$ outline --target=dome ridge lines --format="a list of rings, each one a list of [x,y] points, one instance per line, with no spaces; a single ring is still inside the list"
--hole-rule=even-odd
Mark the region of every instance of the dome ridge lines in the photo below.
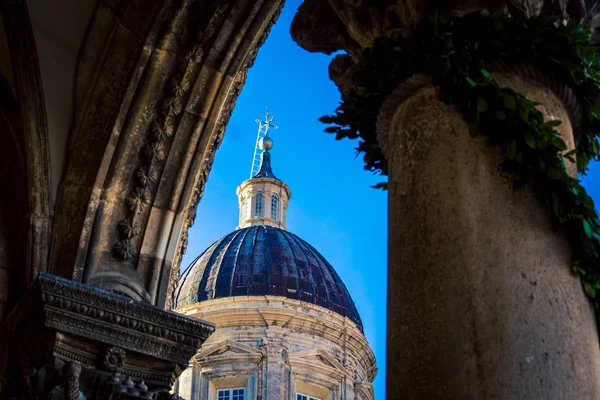
[[[251,256],[250,258],[252,261],[249,279],[247,287],[246,295],[250,295],[250,289],[253,282],[254,284],[254,278],[258,271],[257,270],[256,250],[257,246],[256,245],[257,239],[259,232],[260,225],[255,225],[250,227],[246,228],[253,231],[251,251]]]
[[[228,265],[224,262],[231,246],[236,239],[239,233],[238,231],[234,231],[223,241],[224,243],[219,250],[215,260],[215,265],[219,265],[217,269],[212,268],[209,276],[209,280],[214,277],[212,280],[211,288],[213,293],[212,298],[217,298],[217,291],[218,287],[217,284],[221,277],[224,269],[225,271]],[[236,266],[232,266],[232,268]]]
[[[288,240],[293,240],[297,246],[301,251],[303,256],[306,261],[307,266],[306,270],[311,282],[314,286],[313,293],[314,300],[314,304],[317,304],[317,295],[316,291],[317,285],[315,278],[312,272],[312,268],[308,267],[310,261],[305,250],[302,245],[303,240],[298,237],[297,235],[290,233]],[[298,276],[299,284],[301,284],[300,273],[300,268],[298,268]],[[330,301],[329,294],[327,290],[327,300]],[[298,298],[301,299],[301,293]],[[318,263],[318,260],[315,261]]]
[[[237,230],[231,233],[234,233],[229,241],[228,239],[226,246],[223,247],[219,255],[221,261],[219,265],[219,270],[223,267],[227,267],[227,265],[224,265],[224,261],[228,255],[230,250],[234,243],[236,243],[238,236],[240,236],[240,232]],[[215,298],[217,294],[218,287],[218,283],[222,277],[220,273],[222,271],[218,271],[217,276],[213,283],[214,288],[213,290],[214,294],[213,298]],[[237,252],[236,250],[235,260],[232,264],[231,273],[231,277],[233,277],[235,270],[237,266]],[[231,283],[232,279],[230,279],[228,290],[229,297],[232,295],[232,287]]]
[[[316,248],[298,236],[286,230],[268,225],[252,225],[234,231],[218,240],[186,269],[178,289],[177,308],[212,299],[243,296],[277,296],[323,307],[353,322],[360,331],[364,332],[360,316],[347,288],[334,268]]]
[[[240,250],[248,234],[248,231],[245,231],[241,239],[238,244],[235,255],[234,264],[234,266],[232,270],[230,283],[229,288],[229,295],[233,297],[234,280],[234,276],[235,276],[238,269],[238,262]]]
[[[219,255],[224,245],[228,242],[235,232],[235,231],[220,239],[210,255],[209,258],[204,266],[204,270],[202,275],[202,279],[198,289],[198,296],[200,293],[201,288],[205,294],[206,299],[213,299],[215,294],[214,289],[216,285],[216,279],[210,279],[219,273],[220,267],[220,263],[217,264],[215,261],[219,259]],[[211,292],[213,296],[208,296]],[[210,266],[218,266],[215,268]],[[209,283],[211,287],[209,289]]]
[[[288,231],[289,235],[280,235],[284,238],[288,245],[292,254],[296,257],[296,254],[288,236],[294,235],[289,232]],[[296,277],[298,286],[300,286],[300,276],[299,269],[296,269]],[[301,294],[300,290],[296,290],[296,299],[300,301]],[[286,290],[289,295],[289,291],[287,287],[286,286]]]
[[[175,304],[178,304],[185,281],[188,279],[196,264],[201,260],[203,256],[211,251],[222,239],[219,239],[214,242],[197,257],[185,270],[181,275],[179,286],[177,290],[177,294],[175,298]],[[190,295],[190,291],[193,287],[188,287],[188,293],[185,294],[189,297]]]
[[[356,319],[359,323],[361,331],[363,328],[361,319],[355,304],[345,284],[335,269],[319,251],[307,242],[301,239],[304,245],[312,252],[316,259],[323,263],[326,271],[330,274],[333,283],[337,289],[337,295],[340,300],[340,306],[345,311],[343,315],[353,320]],[[348,315],[348,313],[355,314],[357,315]],[[352,303],[347,304],[348,300]]]
[[[265,262],[262,271],[266,279],[265,283],[266,287],[266,293],[271,295],[271,288],[270,288],[272,269],[272,261],[271,250],[270,246],[264,246],[265,253],[264,258]],[[265,243],[268,243],[269,238],[268,237],[268,230],[266,225],[262,225],[264,226],[259,226],[259,230],[261,227],[264,231]]]
[[[176,305],[179,300],[182,290],[185,286],[184,284],[193,268],[195,264],[202,256],[209,249],[207,249],[203,252],[181,273],[178,287],[176,290],[175,299],[175,303]],[[189,293],[190,288],[188,287],[187,288]]]

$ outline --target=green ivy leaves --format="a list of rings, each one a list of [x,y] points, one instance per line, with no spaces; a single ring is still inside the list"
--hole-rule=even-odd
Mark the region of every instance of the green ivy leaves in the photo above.
[[[598,160],[600,153],[600,49],[590,44],[589,28],[570,21],[567,25],[556,24],[557,17],[545,16],[524,20],[508,18],[501,13],[486,15],[476,13],[446,21],[432,18],[421,20],[410,40],[402,41],[382,38],[363,52],[363,71],[356,90],[342,96],[342,102],[333,115],[322,117],[319,121],[331,125],[324,130],[335,135],[336,139],[358,139],[357,154],[363,154],[366,169],[382,175],[387,175],[385,160],[377,143],[375,127],[380,107],[391,91],[408,78],[418,72],[428,74],[441,90],[441,97],[445,102],[456,105],[469,125],[470,135],[485,135],[491,143],[500,146],[506,154],[503,168],[513,176],[515,189],[529,182],[534,184],[552,216],[554,226],[565,231],[573,246],[573,271],[580,276],[584,290],[598,309],[600,297],[600,222],[592,200],[578,180],[570,176],[566,169],[567,163],[575,163],[579,172],[584,174],[590,160]],[[556,129],[562,121],[546,121],[534,103],[512,90],[500,87],[488,70],[488,62],[536,65],[552,74],[571,88],[583,106],[586,119],[585,131],[575,150],[565,154],[567,147]],[[382,183],[373,187],[386,189],[388,184]]]

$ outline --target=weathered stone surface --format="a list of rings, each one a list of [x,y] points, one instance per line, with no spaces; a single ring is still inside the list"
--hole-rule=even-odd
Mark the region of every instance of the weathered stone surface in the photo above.
[[[428,77],[418,75],[395,91],[381,109],[378,125],[380,145],[387,158],[389,174],[389,246],[387,394],[389,398],[426,399],[450,399],[595,398],[600,390],[597,332],[592,311],[575,276],[570,272],[571,254],[567,239],[551,229],[550,218],[531,186],[515,193],[508,178],[502,176],[499,166],[502,160],[499,150],[487,147],[483,138],[472,139],[458,111],[439,101],[437,91],[429,85]],[[336,56],[329,68],[330,76],[344,94],[357,86],[357,74],[367,66],[361,58],[361,49],[371,46],[377,37],[408,37],[415,24],[424,16],[446,17],[484,9],[494,11],[505,6],[510,15],[529,18],[548,12],[596,25],[599,10],[597,2],[526,0],[452,1],[348,2],[307,0],[301,6],[292,24],[292,36],[304,49],[329,53],[343,49],[349,54]],[[495,65],[499,81],[542,103],[547,117],[565,120],[559,129],[572,150],[582,125],[581,108],[572,92],[553,77],[525,66]]]
[[[78,70],[75,125],[71,134],[69,153],[70,157],[61,191],[61,200],[58,208],[55,251],[51,269],[54,273],[163,306],[169,301],[178,270],[180,254],[185,248],[185,235],[193,220],[194,210],[235,100],[245,79],[245,71],[251,64],[271,25],[278,16],[281,4],[280,0],[210,2],[153,0],[147,3],[108,1],[100,3],[83,46]]]
[[[600,20],[600,7],[594,2],[539,0],[451,0],[447,1],[423,0],[344,1],[340,0],[307,0],[301,4],[292,23],[291,32],[294,39],[299,45],[309,51],[329,54],[341,50],[347,52],[351,57],[344,55],[335,58],[330,67],[330,77],[339,85],[341,92],[347,92],[352,85],[348,70],[361,63],[361,50],[373,46],[374,39],[382,37],[408,38],[416,25],[424,16],[437,16],[443,18],[449,18],[461,14],[483,10],[493,11],[504,9],[513,16],[531,18],[543,13],[561,15],[566,19],[574,19],[580,22],[592,21],[592,28],[596,27]],[[594,30],[594,39],[598,33]]]
[[[297,391],[317,398],[350,400],[357,399],[372,400],[374,396],[372,383],[377,372],[374,355],[358,326],[350,319],[323,307],[297,300],[268,295],[264,296],[240,296],[216,299],[188,305],[176,311],[216,323],[216,329],[194,358],[184,378],[179,380],[176,389],[177,393],[190,400],[213,399],[217,388],[244,387],[249,399],[267,400],[295,399]]]
[[[577,277],[571,273],[571,250],[565,236],[552,230],[550,217],[531,186],[515,191],[508,177],[502,176],[499,166],[503,159],[500,150],[487,145],[484,138],[471,138],[466,123],[454,108],[441,102],[435,87],[421,87],[399,105],[390,125],[388,158],[390,177],[388,323],[388,368],[387,391],[389,398],[482,399],[541,399],[596,398],[600,390],[600,359],[597,331],[593,312]],[[540,85],[512,76],[497,75],[499,82],[522,92],[532,100],[540,102],[547,118],[563,120],[560,131],[572,150],[574,143],[569,118],[563,106],[552,93]]]
[[[190,318],[99,289],[46,274],[42,274],[9,318],[8,324],[12,333],[18,340],[21,357],[28,365],[23,372],[31,390],[39,395],[57,385],[49,385],[43,375],[34,372],[44,370],[49,377],[53,369],[72,362],[80,363],[84,368],[80,381],[81,389],[88,399],[103,399],[102,392],[110,382],[117,384],[128,377],[144,381],[146,385],[154,390],[168,390],[176,378],[209,335],[214,331],[214,325],[194,318]]]

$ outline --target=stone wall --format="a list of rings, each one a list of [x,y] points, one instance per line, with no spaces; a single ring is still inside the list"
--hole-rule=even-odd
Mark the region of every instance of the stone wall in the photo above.
[[[372,400],[374,396],[372,386],[377,370],[374,356],[364,336],[355,324],[347,318],[321,307],[300,301],[273,296],[243,296],[206,301],[183,307],[179,312],[215,323],[217,328],[194,358],[189,375],[179,380],[178,389],[181,396],[193,393],[187,400],[209,400],[214,398],[218,389],[240,387],[246,388],[246,398],[264,400],[295,399],[297,391],[323,400],[343,399]]]

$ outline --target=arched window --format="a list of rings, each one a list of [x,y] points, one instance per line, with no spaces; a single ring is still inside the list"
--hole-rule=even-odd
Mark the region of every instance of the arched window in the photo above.
[[[264,197],[262,193],[258,193],[254,198],[254,217],[262,218],[264,215]]]
[[[279,199],[277,195],[273,193],[271,200],[271,219],[278,221],[279,217]]]

